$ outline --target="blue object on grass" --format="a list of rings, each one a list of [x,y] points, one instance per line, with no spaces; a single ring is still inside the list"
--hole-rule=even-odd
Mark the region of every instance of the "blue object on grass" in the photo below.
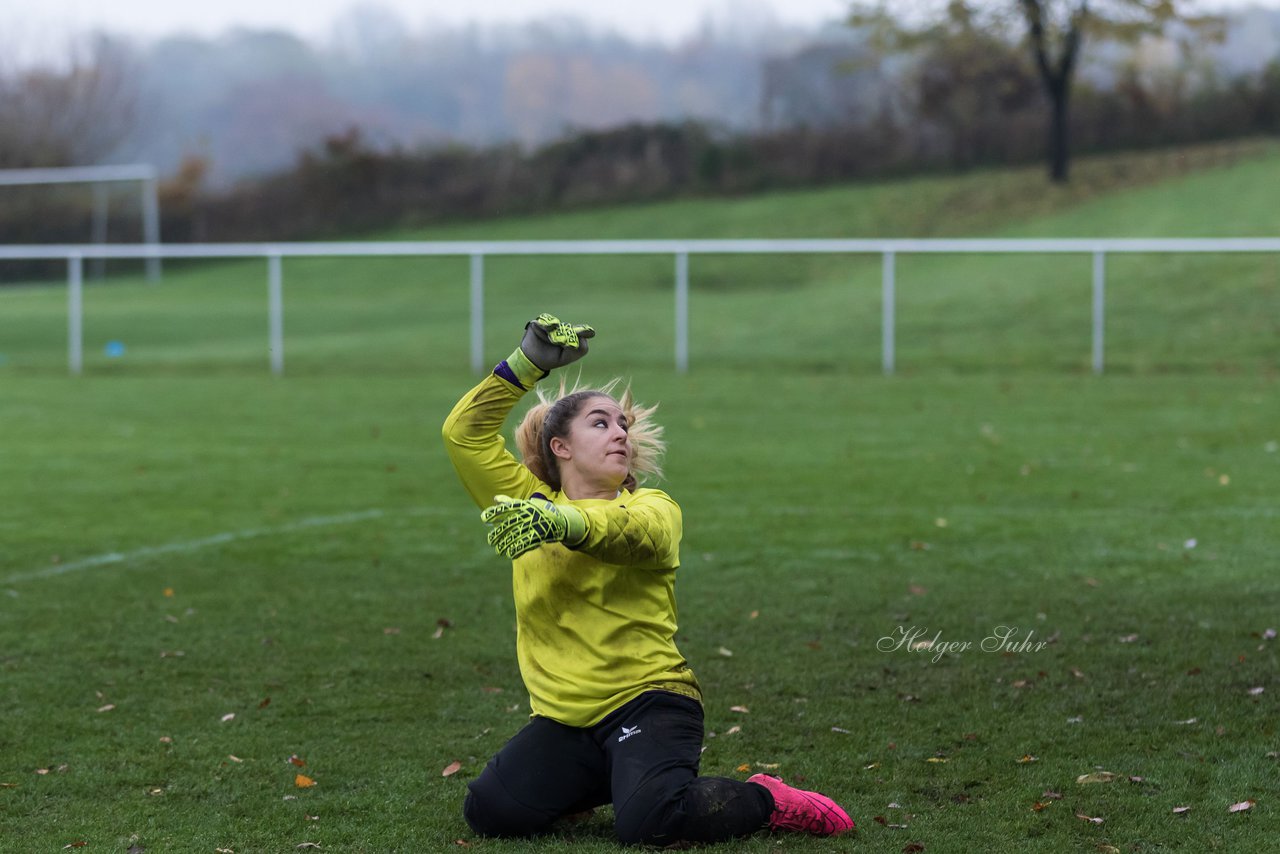
[[[118,358],[124,355],[125,351],[125,345],[119,341],[110,341],[105,346],[104,351],[106,356],[110,358]]]

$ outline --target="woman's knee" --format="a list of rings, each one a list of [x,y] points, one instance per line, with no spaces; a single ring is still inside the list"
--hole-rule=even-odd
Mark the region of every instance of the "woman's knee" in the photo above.
[[[536,835],[546,830],[547,824],[545,817],[519,803],[505,794],[498,786],[477,787],[473,784],[469,789],[463,807],[464,818],[474,833],[480,836],[497,838],[508,837],[526,837]]]
[[[624,845],[646,845],[665,846],[681,841],[682,810],[677,798],[653,798],[635,797],[624,805],[615,804],[615,821],[614,828],[617,839]]]

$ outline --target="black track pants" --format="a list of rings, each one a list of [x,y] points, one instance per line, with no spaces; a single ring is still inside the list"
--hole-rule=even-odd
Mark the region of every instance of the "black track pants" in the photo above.
[[[524,837],[546,832],[557,819],[606,803],[614,804],[616,836],[625,844],[667,845],[676,842],[715,842],[751,834],[765,828],[774,806],[772,796],[765,787],[729,779],[697,776],[703,736],[702,707],[694,700],[664,691],[641,695],[590,728],[574,728],[543,718],[535,718],[503,747],[470,785],[463,813],[476,834],[495,837]]]

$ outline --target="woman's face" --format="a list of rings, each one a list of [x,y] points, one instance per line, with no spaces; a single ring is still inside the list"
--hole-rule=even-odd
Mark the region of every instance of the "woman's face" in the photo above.
[[[567,481],[570,467],[577,479],[594,486],[617,490],[629,474],[632,456],[632,450],[628,433],[629,425],[621,408],[611,397],[601,395],[587,399],[578,413],[571,421],[568,436],[563,439],[552,439],[552,450],[560,460],[562,480]]]

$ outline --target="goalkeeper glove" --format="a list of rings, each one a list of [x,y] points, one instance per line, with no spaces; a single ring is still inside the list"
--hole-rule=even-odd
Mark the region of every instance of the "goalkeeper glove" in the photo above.
[[[587,524],[584,515],[575,507],[568,505],[558,505],[537,493],[528,500],[515,499],[504,495],[494,496],[495,504],[483,511],[480,520],[493,526],[486,539],[498,553],[511,560],[545,543],[562,542],[571,547],[580,544],[587,535]]]
[[[526,324],[524,336],[520,345],[507,360],[508,366],[525,388],[530,388],[553,369],[565,366],[581,358],[588,352],[588,339],[594,337],[596,331],[590,326],[565,323],[552,315],[544,313]]]

